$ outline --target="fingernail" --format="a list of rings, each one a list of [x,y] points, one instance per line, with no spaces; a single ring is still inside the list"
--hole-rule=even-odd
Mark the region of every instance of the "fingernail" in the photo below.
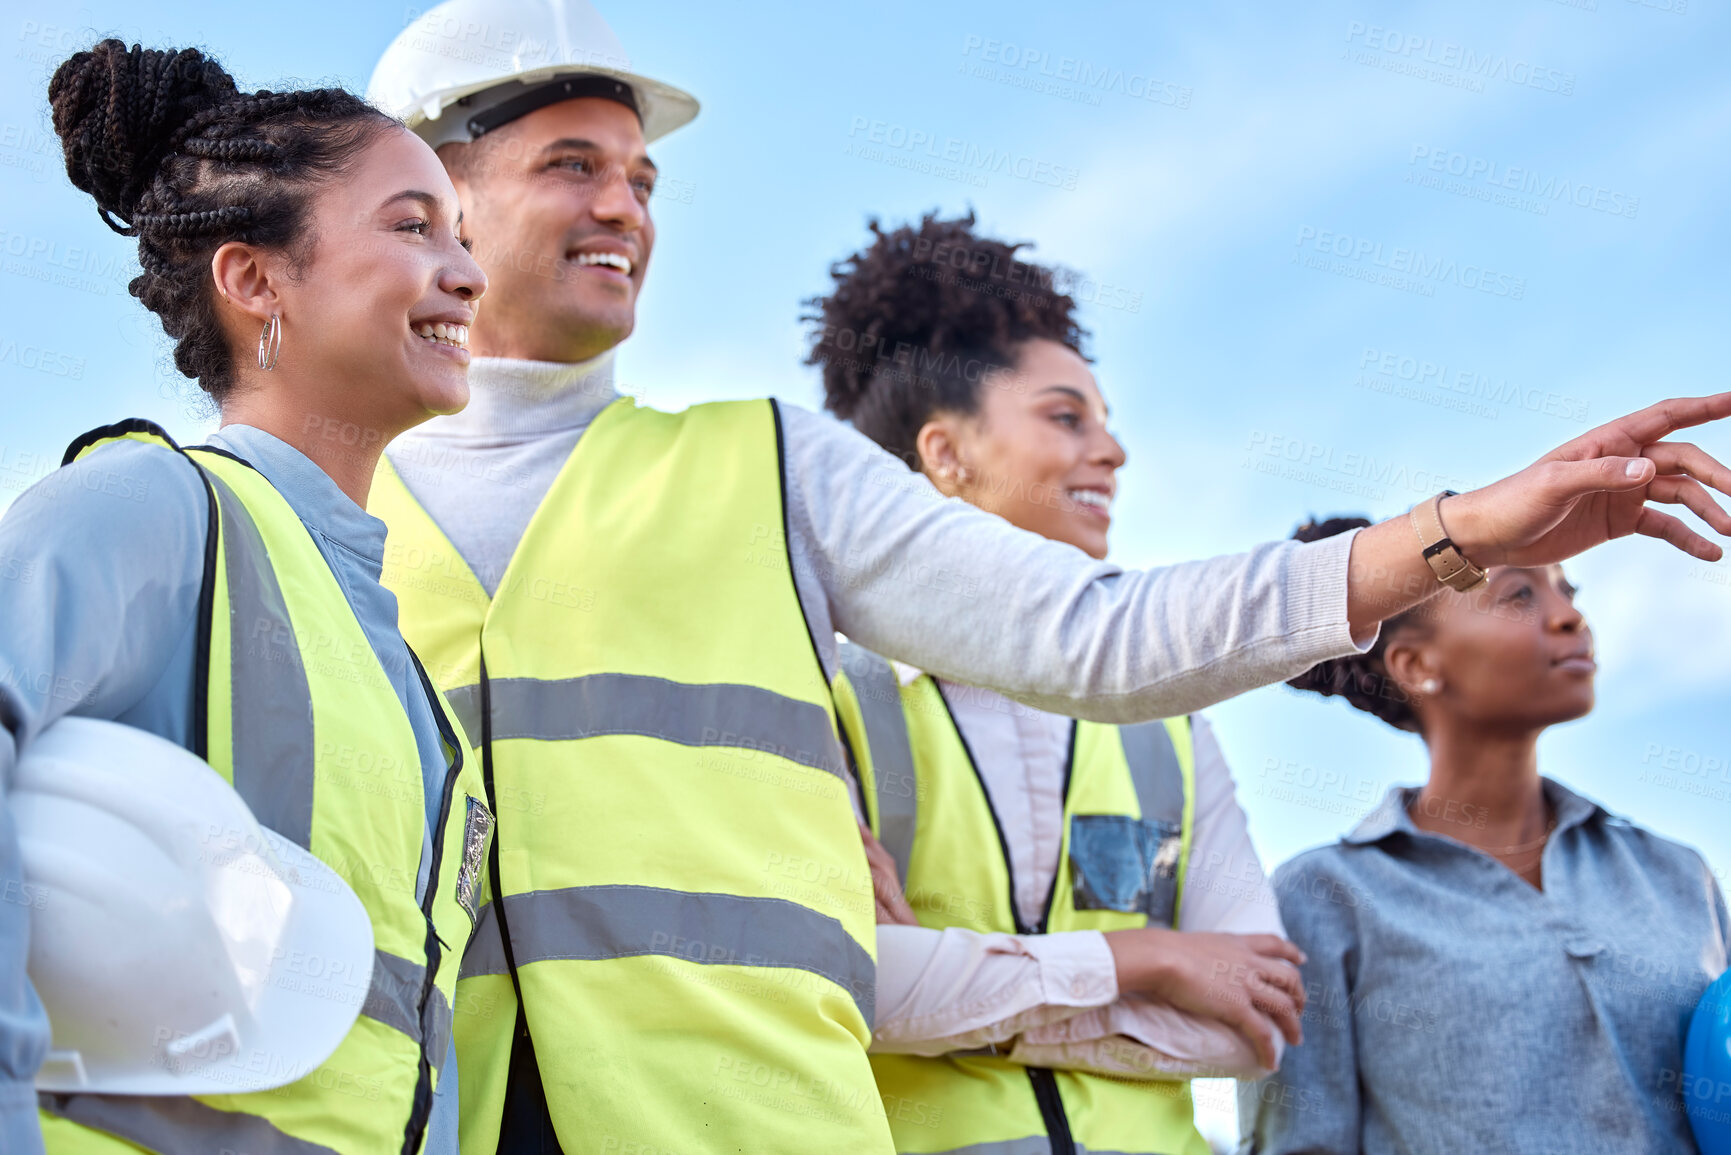
[[[1637,478],[1643,475],[1645,471],[1645,463],[1641,460],[1632,459],[1625,465],[1625,475],[1631,479]]]

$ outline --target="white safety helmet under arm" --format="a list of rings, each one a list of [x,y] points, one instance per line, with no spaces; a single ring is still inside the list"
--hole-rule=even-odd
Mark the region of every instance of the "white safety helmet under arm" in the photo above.
[[[635,108],[648,143],[689,122],[699,112],[697,99],[682,90],[635,73],[619,39],[588,0],[447,0],[420,15],[396,37],[376,66],[366,93],[371,104],[402,120],[431,146],[476,138],[539,107],[562,100],[597,95]]]
[[[369,988],[374,956],[371,920],[346,882],[308,852],[260,826],[235,790],[209,765],[171,741],[113,722],[69,716],[49,727],[20,757],[8,802],[17,831],[31,907],[28,973],[51,1021],[52,1047],[34,1082],[38,1090],[142,1095],[236,1093],[278,1087],[303,1077],[330,1056],[351,1029]]]

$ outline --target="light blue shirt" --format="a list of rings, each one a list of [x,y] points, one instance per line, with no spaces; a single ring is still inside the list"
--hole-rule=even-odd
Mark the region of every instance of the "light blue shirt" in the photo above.
[[[1239,1110],[1246,1151],[1269,1155],[1453,1155],[1460,1152],[1561,1155],[1595,1152],[1659,1155],[1694,1152],[1679,1082],[1685,1026],[1703,991],[1726,966],[1731,935],[1724,898],[1701,856],[1608,812],[1550,779],[1542,780],[1557,823],[1542,853],[1542,892],[1493,858],[1456,840],[1417,829],[1406,811],[1414,791],[1398,787],[1341,843],[1305,852],[1276,871],[1275,888],[1289,937],[1309,956],[1302,970],[1308,998],[1301,1045],[1287,1050],[1279,1073],[1258,1083],[1240,1083]]]
[[[190,747],[197,618],[208,508],[203,483],[186,461],[153,446],[128,441],[111,444],[56,472],[19,497],[0,522],[0,783],[9,791],[16,758],[51,723],[65,714],[114,719]],[[208,441],[250,463],[280,492],[305,525],[340,586],[410,719],[421,758],[427,813],[416,895],[422,898],[431,863],[430,847],[447,766],[437,722],[398,628],[396,599],[380,582],[387,527],[351,501],[327,474],[297,450],[260,429],[231,424]],[[33,1078],[49,1043],[48,1021],[25,973],[29,906],[0,902],[0,1150],[17,1154],[41,1150]],[[446,1060],[428,1129],[428,1155],[456,1155],[457,1081],[453,1047]],[[24,894],[19,851],[9,812],[0,804],[0,895]]]

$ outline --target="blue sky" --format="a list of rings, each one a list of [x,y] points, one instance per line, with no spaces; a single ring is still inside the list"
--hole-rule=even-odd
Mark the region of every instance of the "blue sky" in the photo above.
[[[1285,534],[1310,513],[1396,514],[1436,490],[1490,482],[1600,421],[1662,397],[1727,389],[1726,198],[1731,110],[1724,9],[1694,0],[1482,0],[1426,5],[1323,0],[1307,4],[756,3],[749,5],[601,2],[639,68],[695,92],[705,111],[652,150],[668,179],[656,208],[659,237],[636,332],[620,354],[621,380],[659,406],[767,393],[812,406],[816,376],[802,364],[801,299],[824,289],[826,265],[859,245],[870,213],[898,222],[927,209],[977,210],[987,231],[1037,243],[1034,257],[1079,269],[1099,376],[1130,454],[1116,511],[1115,559],[1134,567],[1220,553]],[[0,503],[8,500],[84,428],[126,415],[149,415],[194,438],[210,423],[168,363],[158,328],[124,292],[130,244],[110,234],[59,169],[42,93],[54,62],[102,34],[211,49],[249,86],[322,80],[363,88],[377,54],[419,8],[372,0],[307,0],[290,10],[166,0],[64,4],[25,0],[1,20],[0,391]],[[1708,567],[1645,539],[1614,543],[1570,565],[1602,657],[1597,711],[1545,737],[1541,767],[1620,812],[1704,850],[1722,877],[1731,869],[1731,563]],[[1387,784],[1423,778],[1422,747],[1352,709],[1273,687],[1213,709],[1258,844],[1271,864],[1344,831]],[[1710,452],[1731,459],[1731,427],[1698,435]]]

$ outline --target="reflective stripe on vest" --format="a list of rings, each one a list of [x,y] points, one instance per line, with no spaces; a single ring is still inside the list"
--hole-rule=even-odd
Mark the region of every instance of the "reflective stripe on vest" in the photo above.
[[[691,963],[798,969],[826,978],[850,993],[868,1023],[874,1017],[875,966],[869,953],[845,933],[840,923],[799,904],[780,899],[719,894],[702,894],[640,886],[594,886],[508,895],[504,902],[508,921],[520,928],[512,935],[518,967],[545,960],[601,960],[653,954],[673,955]],[[491,903],[484,910],[461,970],[461,978],[508,973]],[[699,949],[673,947],[680,942],[701,945]]]
[[[850,642],[841,647],[841,664],[854,688],[873,760],[874,831],[897,865],[898,877],[906,885],[918,818],[918,784],[896,675],[887,661]]]
[[[319,856],[348,882],[372,918],[376,952],[366,987],[325,972],[315,956],[279,958],[280,981],[314,986],[358,1006],[357,1022],[327,1061],[267,1092],[192,1097],[39,1096],[57,1151],[111,1150],[114,1135],[151,1150],[355,1155],[418,1150],[452,1030],[451,997],[470,920],[456,896],[475,810],[465,801],[482,793],[475,759],[436,692],[427,687],[445,739],[448,764],[425,900],[415,893],[428,814],[418,744],[398,696],[318,547],[286,501],[249,465],[211,450],[181,451],[154,425],[131,422],[97,431],[74,443],[68,459],[120,438],[158,445],[198,467],[211,513],[198,635],[203,647],[195,667],[194,750],[231,781],[258,819]]]
[[[1155,909],[1175,926],[1194,817],[1190,733],[1187,718],[1120,727],[1078,722],[1072,726],[1060,860],[1045,925],[1022,926],[1015,914],[1014,886],[1005,854],[981,853],[1003,839],[987,791],[936,681],[923,674],[905,687],[885,659],[846,643],[835,689],[838,711],[873,803],[874,828],[894,816],[915,829],[898,854],[909,902],[923,926],[1014,933],[1128,929],[1149,924]],[[1206,1155],[1207,1145],[1196,1130],[1187,1082],[1115,1079],[1072,1071],[1033,1071],[993,1055],[955,1053],[945,1056],[877,1055],[872,1058],[899,1151],[919,1155],[1045,1155],[1053,1149],[1048,1130],[1068,1129],[1076,1151]]]
[[[499,820],[496,879],[460,977],[457,1024],[464,1150],[491,1151],[497,1146],[518,1011],[517,986],[554,1126],[565,1149],[686,1150],[699,1135],[706,1150],[888,1152],[892,1144],[865,1053],[875,994],[873,900],[826,681],[797,596],[785,536],[778,413],[771,402],[720,402],[666,415],[621,399],[596,416],[549,488],[491,595],[413,495],[417,462],[408,455],[380,464],[369,508],[389,526],[384,582],[398,595],[402,628],[482,745]]]
[[[745,747],[770,753],[841,776],[845,774],[832,720],[822,707],[749,685],[691,685],[656,677],[608,673],[554,680],[500,678],[489,681],[492,706],[491,735],[494,741],[511,739],[570,740],[611,735],[644,735],[688,746]],[[473,722],[472,733],[480,733],[480,686],[458,686],[447,695],[466,726]]]

